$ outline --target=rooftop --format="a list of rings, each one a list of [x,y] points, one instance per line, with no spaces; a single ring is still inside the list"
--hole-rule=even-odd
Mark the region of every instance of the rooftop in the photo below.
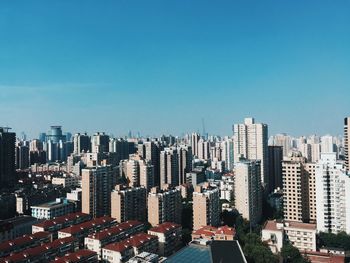
[[[215,234],[218,229],[218,228],[211,226],[205,226],[197,230],[193,231],[193,235],[207,236],[211,236],[211,237],[215,236]]]
[[[93,239],[102,240],[108,237],[113,235],[117,235],[122,232],[126,230],[134,227],[141,226],[144,224],[140,222],[135,220],[130,220],[125,222],[124,222],[117,225],[101,231],[93,234],[89,235],[89,238]]]
[[[166,233],[175,229],[180,228],[181,228],[181,225],[174,223],[170,222],[166,222],[164,223],[163,223],[157,226],[150,229],[149,231],[162,233]]]
[[[33,242],[35,240],[39,240],[43,238],[51,236],[50,235],[50,233],[46,232],[37,232],[37,233],[30,235],[24,235],[15,239],[8,241],[7,241],[0,243],[0,251],[7,251],[14,247],[22,246],[25,244],[29,244]]]
[[[74,242],[76,240],[75,239],[71,237],[67,237],[67,238],[58,239],[50,243],[44,244],[36,247],[30,248],[20,252],[14,254],[8,257],[1,259],[0,262],[16,262],[24,260],[26,258],[39,256],[39,255],[44,253],[44,252],[49,250],[58,248],[63,245]]]
[[[45,229],[46,229],[58,224],[62,224],[66,222],[74,221],[80,218],[86,217],[90,217],[90,215],[85,213],[77,212],[78,213],[73,213],[55,218],[50,220],[46,220],[40,223],[34,225],[34,226],[41,227]]]
[[[103,249],[111,250],[114,251],[119,252],[123,252],[129,249],[133,249],[132,248],[131,244],[126,241],[128,240],[126,240],[119,242],[110,244],[104,247]]]
[[[75,262],[79,262],[83,259],[85,259],[96,256],[97,258],[97,253],[93,251],[85,249],[81,249],[83,250],[79,250],[73,253],[70,253],[60,258],[56,258],[54,262],[57,263],[66,263]]]
[[[81,232],[87,229],[93,228],[96,226],[103,225],[107,223],[110,223],[116,220],[108,216],[104,216],[102,217],[96,218],[89,221],[85,222],[65,228],[58,232],[69,233],[73,235],[77,233]]]
[[[276,225],[278,224],[282,224],[280,225],[284,228],[297,228],[307,230],[315,230],[316,232],[316,224],[304,223],[292,221],[284,220],[284,221],[268,220],[270,221],[266,221],[265,226],[264,224],[263,230],[277,231],[281,231],[281,228]]]
[[[215,234],[219,234],[220,236],[220,234],[227,235],[232,235],[234,236],[236,232],[235,228],[227,226],[222,226],[220,227],[219,227],[215,233]]]

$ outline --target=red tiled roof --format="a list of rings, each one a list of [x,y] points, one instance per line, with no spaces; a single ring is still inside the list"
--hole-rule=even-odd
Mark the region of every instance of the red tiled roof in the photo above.
[[[132,248],[131,244],[126,240],[119,242],[110,244],[104,247],[103,249],[105,249],[122,253],[123,252],[127,250]]]
[[[81,232],[85,229],[89,229],[99,225],[104,225],[102,224],[109,223],[114,221],[116,220],[108,216],[104,216],[102,217],[96,218],[92,220],[76,225],[70,226],[70,227],[59,230],[59,232],[69,233],[73,235],[77,233]]]
[[[143,225],[144,224],[140,222],[135,220],[131,220],[119,224],[117,225],[101,231],[100,232],[89,235],[89,238],[93,239],[102,240],[108,237],[108,236],[117,235],[122,232],[131,228]]]
[[[23,251],[14,254],[1,260],[0,261],[1,262],[16,262],[24,259],[25,258],[38,256],[38,255],[42,254],[51,249],[59,248],[60,246],[65,244],[74,242],[76,240],[75,239],[71,237],[67,237],[67,238],[58,239],[50,243],[44,244],[43,245],[32,248],[27,249]]]
[[[93,251],[85,249],[81,249],[83,250],[79,250],[73,253],[70,253],[60,258],[56,258],[54,262],[53,260],[52,262],[59,263],[64,263],[77,262],[83,259],[89,258],[97,255],[97,253]]]
[[[216,227],[210,226],[205,226],[195,231],[193,231],[194,236],[195,235],[206,236],[213,236],[211,237],[215,236],[215,233],[218,229]]]
[[[155,236],[144,233],[141,233],[133,236],[132,235],[129,239],[125,240],[133,246],[133,247],[137,247],[137,248],[143,245],[144,243],[148,242],[159,239]]]
[[[149,231],[163,233],[165,233],[181,227],[181,225],[174,223],[170,222],[166,222],[164,223],[163,223],[157,226],[150,229]]]
[[[53,226],[58,224],[62,224],[66,222],[72,221],[82,217],[88,217],[89,215],[84,213],[78,212],[77,213],[73,213],[55,218],[54,219],[46,220],[37,224],[34,224],[34,226],[41,227],[45,229],[46,229]]]
[[[35,240],[39,240],[46,237],[49,237],[51,234],[47,232],[37,232],[37,233],[29,235],[24,235],[15,239],[8,241],[7,241],[0,243],[0,251],[6,251],[12,248],[12,247],[21,246],[25,244],[29,244],[33,242]]]
[[[225,226],[221,226],[223,227],[219,227],[215,233],[216,234],[230,235],[234,236],[236,232],[235,230],[236,229],[231,227]]]

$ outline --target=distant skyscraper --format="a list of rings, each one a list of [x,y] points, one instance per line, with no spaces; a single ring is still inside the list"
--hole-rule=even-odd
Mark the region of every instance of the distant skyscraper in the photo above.
[[[39,133],[39,139],[43,144],[46,140],[46,133]]]
[[[198,156],[198,142],[200,139],[200,135],[197,133],[192,133],[191,138],[191,144],[193,155]]]
[[[316,206],[317,218],[317,231],[337,233],[344,231],[350,234],[350,175],[346,175],[344,164],[336,160],[336,153],[323,153],[319,161],[316,166],[316,200],[317,208]]]
[[[180,145],[178,148],[178,155],[179,161],[178,159],[179,173],[179,183],[180,185],[185,183],[186,181],[186,173],[191,171],[192,169],[192,158],[193,158],[191,146],[184,145]]]
[[[348,173],[350,170],[350,117],[348,117],[344,119],[344,148],[345,162],[345,166]]]
[[[134,154],[135,152],[135,147],[133,142],[130,142],[123,139],[116,139],[114,138],[110,140],[109,146],[109,150],[110,152],[114,152],[117,154],[116,159],[116,160],[118,163],[122,160],[127,159],[129,158],[129,154]]]
[[[331,135],[321,136],[321,153],[330,153],[335,152],[335,146],[333,142],[333,137]]]
[[[9,132],[9,128],[4,127],[0,127],[0,188],[4,187],[5,188],[14,185],[16,179],[15,166],[16,161],[15,160],[15,151],[16,133]]]
[[[115,189],[111,192],[111,217],[115,218],[119,222],[124,222],[128,220],[133,220],[144,221],[146,220],[147,204],[146,199],[147,201],[147,193],[146,188],[142,187],[135,187],[131,188],[129,187],[125,187],[121,185],[116,185]]]
[[[59,143],[59,142],[61,139],[64,143],[66,140],[66,136],[62,134],[62,130],[61,126],[51,126],[51,127],[50,131],[46,134],[46,141],[50,140],[51,141],[54,143]]]
[[[203,187],[198,185],[193,193],[193,229],[196,230],[204,226],[210,225],[211,226],[218,226],[220,223],[220,193],[219,188],[209,187],[211,186],[207,185]]]
[[[16,147],[16,163],[17,169],[28,169],[30,164],[29,157],[29,147],[21,145],[21,146]]]
[[[233,128],[234,136],[234,156],[235,162],[238,162],[241,157],[251,160],[261,160],[261,181],[263,186],[268,190],[268,126],[265,124],[256,124],[253,118],[245,118],[244,124],[234,124]]]
[[[112,191],[116,183],[116,171],[109,165],[105,166],[99,166],[91,168],[82,169],[82,212],[85,213],[90,214],[94,217],[98,217],[110,214],[111,190]]]
[[[202,160],[208,160],[210,157],[210,145],[208,141],[205,141],[202,137],[197,143],[197,157]]]
[[[227,138],[221,143],[222,153],[222,159],[225,163],[226,169],[230,171],[234,168],[234,146],[233,139],[231,138]]]
[[[102,133],[98,132],[93,135],[91,139],[92,148],[92,152],[96,153],[109,152],[109,136],[104,133]]]
[[[274,136],[273,137],[273,146],[282,146],[283,152],[283,156],[288,156],[290,151],[292,147],[292,140],[291,136],[290,136],[286,134],[278,134]]]
[[[91,151],[91,142],[90,138],[86,133],[84,134],[76,133],[73,138],[74,150],[74,154],[79,154],[83,152],[86,152]]]
[[[283,151],[283,147],[281,146],[268,146],[268,150],[269,176],[270,189],[269,190],[270,192],[279,187],[281,189],[283,188],[282,175],[282,171]]]
[[[260,221],[262,214],[262,201],[263,191],[261,183],[261,178],[260,174],[261,172],[260,161],[242,160],[235,164],[235,207],[244,218],[250,221],[252,225],[256,225]]]
[[[174,222],[180,224],[181,222],[182,205],[182,201],[181,190],[178,188],[164,188],[163,190],[159,190],[158,187],[154,187],[148,195],[148,221],[152,226],[156,226],[165,222]]]

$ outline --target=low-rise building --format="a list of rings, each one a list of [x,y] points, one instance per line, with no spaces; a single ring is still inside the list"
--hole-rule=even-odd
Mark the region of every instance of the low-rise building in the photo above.
[[[51,242],[43,244],[39,246],[27,249],[17,253],[15,253],[8,257],[1,259],[1,262],[12,263],[18,263],[47,262],[52,260],[56,257],[64,256],[66,253],[73,252],[77,249],[78,244],[76,239],[72,237],[67,237],[69,238],[58,239]]]
[[[85,249],[84,249],[71,253],[69,253],[63,257],[55,258],[55,263],[97,263],[98,261],[97,253],[93,251]]]
[[[38,246],[44,243],[47,243],[52,241],[52,235],[48,232],[37,232],[37,233],[29,235],[24,235],[21,237],[16,238],[12,240],[6,241],[0,243],[0,258],[3,257],[9,256],[11,254],[19,252],[29,248]]]
[[[52,233],[54,239],[58,238],[58,231],[65,228],[75,225],[83,223],[91,220],[91,215],[79,212],[75,213],[73,213],[59,217],[41,222],[33,225],[32,228],[32,233],[34,233],[46,231]]]
[[[74,176],[70,176],[65,174],[62,176],[53,176],[51,181],[53,185],[62,185],[64,187],[69,187],[78,186],[79,184],[79,177]]]
[[[5,220],[0,220],[0,242],[2,242],[20,237],[26,234],[31,234],[32,225],[38,222],[38,219],[30,216],[23,215]]]
[[[222,226],[218,228],[210,226],[205,226],[201,228],[192,232],[192,240],[200,239],[215,240],[234,240],[236,232],[234,227]]]
[[[84,242],[84,238],[93,233],[109,228],[113,226],[117,223],[114,219],[108,216],[104,216],[104,217],[95,218],[95,219],[76,225],[71,226],[67,228],[62,229],[58,231],[58,238],[73,237],[77,239],[78,239],[80,247],[82,247]]]
[[[50,219],[64,215],[71,213],[73,213],[75,209],[75,205],[64,198],[57,198],[55,201],[46,203],[39,205],[35,206],[31,206],[31,213],[33,217],[40,219]]]
[[[127,221],[93,234],[92,234],[85,238],[84,243],[86,248],[90,250],[95,251],[98,255],[99,259],[101,259],[102,252],[102,248],[108,244],[118,242],[134,234],[144,231],[145,225],[139,221],[131,220],[131,221]]]
[[[148,230],[148,234],[153,235],[158,237],[159,244],[158,253],[158,254],[162,256],[166,256],[170,255],[176,251],[181,247],[182,241],[182,229],[181,225],[169,222],[165,222],[165,223],[159,225]]]
[[[158,250],[158,239],[156,236],[143,233],[140,233],[120,242],[110,244],[106,246],[102,249],[102,259],[104,262],[117,263],[127,262],[130,258],[143,252],[147,252],[154,253]]]
[[[267,221],[264,226],[262,232],[262,241],[267,243],[273,253],[278,253],[282,251],[283,241],[287,239],[290,243],[301,251],[316,251],[316,224],[303,223],[292,221],[284,221],[278,222],[275,220],[272,221]]]

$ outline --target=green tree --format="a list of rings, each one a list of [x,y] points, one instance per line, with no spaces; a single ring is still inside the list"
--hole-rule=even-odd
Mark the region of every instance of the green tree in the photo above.
[[[281,255],[283,259],[283,262],[288,263],[309,263],[310,261],[306,258],[302,256],[299,250],[290,244],[289,243],[285,243],[287,244],[284,244],[281,252]]]

